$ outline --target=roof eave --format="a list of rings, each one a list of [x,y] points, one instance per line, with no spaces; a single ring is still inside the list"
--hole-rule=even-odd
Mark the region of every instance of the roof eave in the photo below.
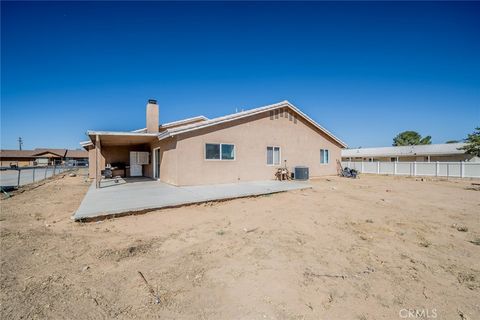
[[[91,136],[95,136],[97,135],[101,136],[104,135],[108,135],[113,136],[111,135],[126,136],[150,136],[154,137],[158,135],[158,133],[153,133],[133,132],[128,132],[110,131],[87,131],[87,135]]]
[[[198,121],[204,121],[208,120],[208,118],[202,115],[201,115],[193,117],[184,119],[171,122],[162,124],[158,127],[161,128],[167,128],[168,130],[168,127],[180,125],[184,123],[188,123]]]
[[[188,123],[194,121],[200,120],[205,121],[209,119],[203,115],[199,115],[194,117],[183,119],[166,123],[162,124],[159,125],[159,129],[163,128],[167,128],[173,126],[180,125],[183,123]],[[137,129],[130,132],[138,132],[143,133],[148,129],[146,128],[140,128],[142,129]]]
[[[92,145],[94,144],[89,140],[85,141],[82,141],[79,143],[82,147]]]

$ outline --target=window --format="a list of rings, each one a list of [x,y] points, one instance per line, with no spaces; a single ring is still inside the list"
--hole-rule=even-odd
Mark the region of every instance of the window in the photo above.
[[[205,151],[205,158],[209,160],[217,159],[220,160],[220,144],[206,144]]]
[[[221,159],[224,160],[233,160],[235,159],[235,155],[234,151],[235,149],[233,144],[221,144]]]
[[[277,108],[275,111],[275,119],[279,119],[279,113]]]
[[[280,163],[280,147],[267,147],[267,165],[279,165]]]
[[[328,164],[329,162],[329,150],[327,149],[321,149],[320,152],[320,163],[323,164]]]
[[[273,120],[274,118],[274,111],[272,110],[271,109],[269,113],[270,117],[270,120]]]
[[[235,160],[235,146],[232,144],[213,144],[207,143],[205,146],[205,159],[208,160]]]

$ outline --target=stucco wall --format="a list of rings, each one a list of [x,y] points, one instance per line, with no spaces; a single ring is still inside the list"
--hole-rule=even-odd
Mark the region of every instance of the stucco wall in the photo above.
[[[268,113],[263,113],[242,120],[180,135],[177,141],[175,155],[164,163],[168,168],[176,157],[178,167],[176,177],[169,172],[164,180],[164,170],[160,172],[160,180],[168,182],[167,179],[178,185],[192,185],[235,182],[273,179],[276,168],[284,165],[284,160],[287,160],[287,167],[292,170],[294,166],[303,165],[309,167],[311,177],[337,174],[337,160],[340,160],[340,147],[330,138],[299,117],[296,123],[285,117],[271,120]],[[206,143],[235,143],[236,159],[231,161],[205,160],[204,153]],[[279,146],[281,150],[281,162],[279,166],[270,166],[266,164],[266,146]],[[320,164],[320,149],[328,149],[330,153],[330,160],[328,164]]]
[[[18,167],[29,166],[33,166],[33,160],[27,159],[17,158],[13,158],[11,159],[4,159],[0,160],[0,166],[3,167],[10,167],[10,164],[14,164],[18,166]]]
[[[156,141],[150,145],[150,163],[145,169],[145,175],[149,177],[153,178],[153,156],[154,148],[160,148],[160,180],[164,182],[172,184],[177,185],[177,159],[176,138],[170,138],[160,141]]]
[[[103,155],[104,155],[106,163],[123,163],[130,164],[130,151],[149,151],[149,147],[146,145],[130,145],[128,146],[103,146],[101,149]]]
[[[91,179],[95,179],[96,175],[96,164],[97,166],[96,157],[96,148],[92,148],[88,150],[89,160],[89,178]],[[103,170],[105,167],[105,160],[104,156],[100,153],[100,166],[99,170]]]
[[[473,157],[473,156],[466,154],[458,154],[460,155],[444,156],[431,156],[431,157],[430,161],[434,162],[435,161],[446,162],[465,161],[469,161],[474,160]]]

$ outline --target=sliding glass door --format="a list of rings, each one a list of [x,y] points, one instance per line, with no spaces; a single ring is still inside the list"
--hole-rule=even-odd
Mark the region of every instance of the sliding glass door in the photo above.
[[[153,165],[154,175],[154,179],[160,179],[160,148],[155,148],[153,151]]]

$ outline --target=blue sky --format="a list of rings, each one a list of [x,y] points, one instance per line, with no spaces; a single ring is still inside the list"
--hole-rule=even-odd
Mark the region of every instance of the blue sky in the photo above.
[[[381,2],[328,3],[322,2],[289,3],[285,2],[202,3],[126,2],[2,2],[1,23],[1,148],[17,148],[17,137],[22,136],[25,149],[39,147],[61,147],[78,148],[88,129],[107,130],[130,130],[145,127],[145,107],[147,99],[156,98],[159,102],[161,123],[201,114],[214,117],[283,100],[289,100],[352,147],[389,146],[396,134],[404,130],[415,130],[424,135],[431,135],[434,143],[463,138],[480,124],[480,3],[414,2],[397,3]]]

